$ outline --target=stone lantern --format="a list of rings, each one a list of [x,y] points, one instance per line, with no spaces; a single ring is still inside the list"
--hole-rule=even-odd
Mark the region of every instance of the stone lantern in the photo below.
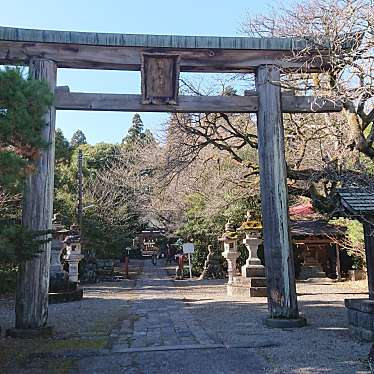
[[[57,222],[57,215],[55,215],[54,220],[52,226],[52,237],[51,248],[50,271],[50,284],[49,289],[53,292],[62,288],[63,288],[68,277],[68,275],[63,269],[60,259],[61,254],[64,247],[64,237],[69,231],[61,224]]]
[[[259,245],[262,243],[261,237],[262,225],[260,221],[254,220],[249,212],[247,211],[246,220],[241,226],[238,231],[244,232],[245,236],[243,242],[248,250],[249,254],[245,264],[241,268],[242,279],[241,283],[245,286],[249,287],[249,295],[252,297],[267,297],[265,269],[257,255]]]
[[[76,283],[79,283],[78,276],[79,274],[78,269],[78,265],[80,261],[85,257],[81,253],[81,249],[80,236],[77,230],[77,225],[72,225],[70,229],[70,235],[66,237],[65,241],[66,247],[66,254],[64,257],[67,262],[68,262],[69,266],[69,281]]]
[[[229,222],[225,226],[225,231],[219,241],[222,241],[224,245],[224,250],[222,254],[227,261],[228,267],[228,294],[231,294],[230,289],[230,285],[234,283],[234,277],[236,273],[236,263],[239,256],[238,247],[237,249],[238,234],[235,229],[233,225]]]
[[[70,253],[69,268],[74,274],[74,265],[71,266],[70,260],[75,256],[71,256],[72,248],[76,237],[71,235],[71,230],[67,230],[61,223],[58,223],[58,214],[55,214],[53,219],[52,230],[51,257],[50,277],[49,288],[49,304],[81,300],[83,296],[83,290],[77,288],[77,265],[76,268],[76,274],[75,278],[70,272],[69,274],[64,270],[60,260],[62,251],[67,248],[69,254]],[[66,254],[64,258],[66,261]]]

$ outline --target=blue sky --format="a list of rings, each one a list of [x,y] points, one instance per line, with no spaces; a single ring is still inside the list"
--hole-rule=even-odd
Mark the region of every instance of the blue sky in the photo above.
[[[104,1],[94,0],[33,0],[20,0],[16,1],[3,1],[1,5],[0,26],[63,30],[129,33],[234,36],[240,35],[239,29],[246,13],[258,13],[266,11],[266,5],[271,1],[235,0],[228,1],[210,0],[191,0],[184,2],[165,0],[152,1],[148,0],[108,0]],[[58,111],[56,126],[61,128],[68,140],[76,129],[81,129],[86,135],[88,142],[92,144],[99,142],[120,142],[131,123],[132,113],[86,112]],[[72,91],[126,93],[140,93],[140,74],[136,72],[128,72],[58,69],[58,85],[69,85]],[[141,113],[145,127],[157,132],[168,116],[164,114]]]

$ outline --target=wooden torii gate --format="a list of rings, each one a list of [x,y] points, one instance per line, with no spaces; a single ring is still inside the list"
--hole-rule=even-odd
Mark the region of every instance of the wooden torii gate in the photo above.
[[[27,178],[23,209],[23,225],[32,230],[51,230],[53,204],[55,110],[80,110],[146,112],[220,112],[257,113],[259,160],[260,164],[261,198],[268,291],[269,323],[284,321],[290,326],[304,325],[299,316],[296,293],[292,251],[289,232],[288,201],[282,113],[332,112],[341,110],[341,107],[321,98],[283,95],[280,86],[280,68],[295,71],[307,61],[291,62],[286,59],[309,45],[307,41],[288,38],[203,37],[111,34],[19,29],[0,26],[0,65],[28,65],[33,78],[47,81],[55,96],[54,104],[45,115],[46,126],[43,131],[43,137],[49,144],[48,148],[42,151],[35,173]],[[18,272],[16,300],[16,330],[43,330],[47,326],[50,243],[42,244],[42,251],[33,259],[21,265]],[[69,92],[68,88],[56,88],[57,68],[68,68],[141,71],[142,81],[142,95]],[[179,96],[178,91],[179,71],[184,72],[203,72],[256,73],[256,92],[250,92],[243,96]],[[318,72],[322,69],[321,65],[309,63],[306,70]]]

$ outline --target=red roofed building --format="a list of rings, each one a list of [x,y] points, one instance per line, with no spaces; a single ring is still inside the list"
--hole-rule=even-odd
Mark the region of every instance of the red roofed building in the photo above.
[[[303,204],[293,206],[289,208],[290,222],[290,230],[294,247],[298,254],[301,265],[300,279],[303,279],[326,276],[333,278],[340,277],[340,261],[339,248],[337,248],[337,240],[340,236],[344,236],[345,229],[328,223],[316,212],[311,202],[307,202]]]
[[[295,216],[304,217],[309,216],[315,214],[315,211],[311,202],[307,202],[309,203],[298,205],[296,205],[289,208],[289,212],[290,216]]]

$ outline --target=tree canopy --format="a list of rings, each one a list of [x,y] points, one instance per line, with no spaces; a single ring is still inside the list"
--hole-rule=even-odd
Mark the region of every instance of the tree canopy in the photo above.
[[[80,145],[87,144],[87,142],[85,134],[81,130],[77,130],[73,135],[70,141],[70,145],[73,149],[74,148]]]
[[[128,130],[128,134],[123,138],[122,143],[123,144],[130,146],[135,143],[139,142],[144,143],[150,143],[154,141],[154,139],[153,135],[149,129],[146,129],[144,132],[144,127],[143,122],[139,114],[135,113],[132,119],[132,125]]]

